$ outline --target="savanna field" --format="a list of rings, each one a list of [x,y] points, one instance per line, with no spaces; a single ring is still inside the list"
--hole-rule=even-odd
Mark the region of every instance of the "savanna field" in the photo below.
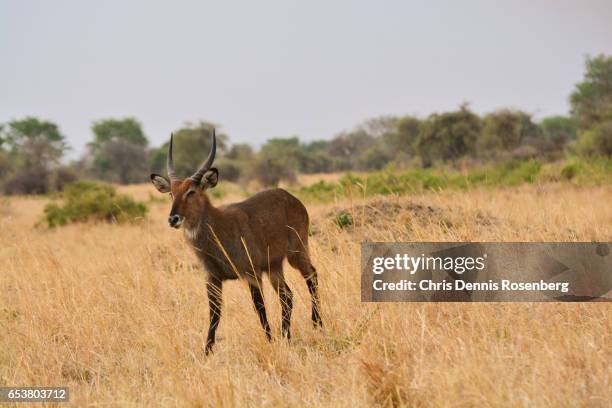
[[[411,406],[471,407],[476,406],[527,406],[608,407],[612,405],[612,324],[610,303],[436,303],[368,304],[360,302],[360,241],[612,241],[612,189],[608,183],[590,186],[556,181],[495,188],[482,186],[467,190],[424,190],[407,194],[363,197],[358,192],[324,201],[304,198],[312,222],[311,255],[319,274],[324,331],[313,330],[310,319],[310,297],[300,274],[285,264],[285,274],[294,293],[293,339],[290,345],[280,339],[268,344],[259,324],[244,282],[234,281],[224,285],[224,308],[214,355],[204,357],[208,312],[204,272],[180,232],[167,227],[170,199],[157,194],[152,185],[124,186],[121,191],[148,202],[149,212],[143,220],[132,224],[83,223],[50,229],[41,221],[47,198],[15,197],[0,198],[0,384],[23,386],[68,386],[74,406]],[[264,295],[274,335],[279,339],[280,309],[277,297],[266,279]],[[212,199],[215,205],[245,198],[237,187],[221,182],[226,194]],[[342,210],[350,215],[353,224],[340,228],[335,221]]]

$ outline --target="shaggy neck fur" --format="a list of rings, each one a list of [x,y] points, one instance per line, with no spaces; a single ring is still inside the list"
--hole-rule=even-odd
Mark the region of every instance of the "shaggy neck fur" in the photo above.
[[[217,210],[210,201],[206,193],[202,193],[203,197],[203,203],[200,215],[194,220],[188,220],[184,227],[184,231],[186,238],[192,242],[197,241],[203,234],[207,234],[209,233],[207,225],[210,225],[214,227]]]

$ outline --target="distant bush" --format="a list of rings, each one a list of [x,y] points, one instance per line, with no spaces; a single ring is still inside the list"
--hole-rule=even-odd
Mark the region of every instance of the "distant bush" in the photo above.
[[[45,194],[50,191],[49,184],[49,175],[46,169],[39,167],[31,167],[22,169],[8,178],[3,187],[4,193],[9,195],[26,194]]]
[[[514,186],[526,183],[534,183],[541,169],[542,165],[539,161],[533,160],[527,161],[512,161],[496,167],[490,172],[489,185]]]
[[[322,180],[309,186],[305,186],[300,188],[299,192],[302,196],[306,196],[311,199],[319,201],[324,201],[331,197],[335,195],[340,193],[341,186],[336,183],[328,182]]]
[[[574,178],[577,174],[579,170],[579,165],[575,162],[571,162],[567,164],[561,169],[561,175],[563,179],[570,180]]]
[[[612,157],[612,120],[608,120],[597,125],[592,129],[582,132],[582,133],[577,141],[576,148],[578,153],[583,156],[593,157],[596,156],[608,157],[608,158]]]
[[[14,167],[14,165],[11,160],[10,156],[5,152],[0,149],[0,180],[4,179],[10,174]]]
[[[270,157],[263,155],[255,161],[252,171],[253,178],[264,187],[276,187],[281,180],[285,181],[291,184],[295,183],[296,179],[297,179],[295,166],[288,160],[284,158],[274,157]]]
[[[76,182],[79,178],[79,177],[75,170],[69,167],[60,167],[55,170],[51,176],[51,186],[54,191],[62,191],[66,185]]]
[[[358,167],[362,169],[380,170],[391,161],[392,157],[386,152],[382,145],[374,145],[363,152],[358,158]]]
[[[143,203],[136,201],[129,196],[117,193],[115,188],[110,185],[87,181],[80,181],[68,185],[56,196],[62,203],[54,201],[46,205],[44,212],[46,221],[50,227],[62,226],[71,223],[91,221],[98,221],[122,223],[134,221],[145,216],[148,207]]]
[[[602,185],[609,184],[612,180],[612,160],[599,158],[594,158],[588,160],[584,160],[576,158],[572,158],[563,163],[554,163],[544,166],[540,175],[540,179],[544,181],[564,181],[579,185]]]
[[[420,126],[418,136],[415,143],[416,151],[421,158],[424,167],[430,167],[435,160],[451,161],[474,153],[478,139],[480,135],[482,126],[480,117],[471,111],[467,104],[463,104],[458,111],[430,115]]]
[[[3,192],[8,195],[29,195],[44,194],[55,191],[61,191],[66,184],[76,181],[79,177],[75,170],[69,167],[59,167],[54,170],[50,170],[40,167],[31,167],[29,168],[23,168],[18,170],[9,177],[4,183],[2,187]]]
[[[243,174],[243,169],[245,164],[240,162],[236,160],[232,160],[224,158],[221,158],[215,165],[218,169],[220,178],[228,181],[237,182]]]

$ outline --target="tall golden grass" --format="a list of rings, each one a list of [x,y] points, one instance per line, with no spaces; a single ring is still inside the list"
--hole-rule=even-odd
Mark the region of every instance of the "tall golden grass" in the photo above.
[[[466,193],[430,193],[420,196],[346,200],[328,205],[307,203],[313,225],[312,256],[320,277],[323,316],[326,326],[322,332],[311,328],[308,291],[299,273],[286,266],[286,274],[295,296],[292,342],[266,342],[243,282],[225,284],[224,307],[215,353],[206,359],[203,352],[208,316],[204,273],[180,233],[165,225],[170,202],[152,203],[149,217],[137,225],[81,224],[55,229],[34,226],[41,216],[44,198],[13,198],[0,201],[0,384],[22,386],[70,386],[72,404],[80,406],[506,406],[612,406],[612,327],[609,303],[547,304],[360,304],[359,242],[364,241],[612,241],[612,192],[609,187],[583,188],[551,184],[493,191],[479,190]],[[277,297],[266,281],[265,298],[275,337],[279,337],[280,310]],[[332,221],[334,210],[352,210],[356,225],[342,231]],[[142,198],[155,191],[150,186],[123,189]]]

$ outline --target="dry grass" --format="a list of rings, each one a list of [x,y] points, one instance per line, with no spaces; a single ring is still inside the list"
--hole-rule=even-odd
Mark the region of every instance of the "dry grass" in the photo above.
[[[580,189],[559,184],[508,190],[424,195],[417,197],[389,198],[391,205],[377,198],[366,202],[307,205],[313,221],[312,253],[320,275],[325,332],[313,331],[309,317],[309,297],[304,283],[295,270],[286,271],[296,299],[293,320],[294,342],[266,342],[242,282],[229,283],[224,295],[225,307],[215,354],[206,359],[202,353],[208,314],[203,272],[179,233],[165,226],[169,203],[154,203],[149,217],[142,225],[76,225],[54,230],[34,228],[44,205],[44,199],[11,198],[10,209],[0,214],[0,385],[68,385],[75,405],[150,406],[596,406],[612,406],[610,304],[360,304],[359,249],[360,240],[399,241],[442,240],[535,241],[612,240],[612,192],[608,187]],[[330,213],[339,208],[353,210],[357,226],[345,232],[331,223]],[[278,337],[280,313],[275,293],[266,284],[265,297],[274,332]],[[153,187],[143,186],[125,190],[146,199]]]

